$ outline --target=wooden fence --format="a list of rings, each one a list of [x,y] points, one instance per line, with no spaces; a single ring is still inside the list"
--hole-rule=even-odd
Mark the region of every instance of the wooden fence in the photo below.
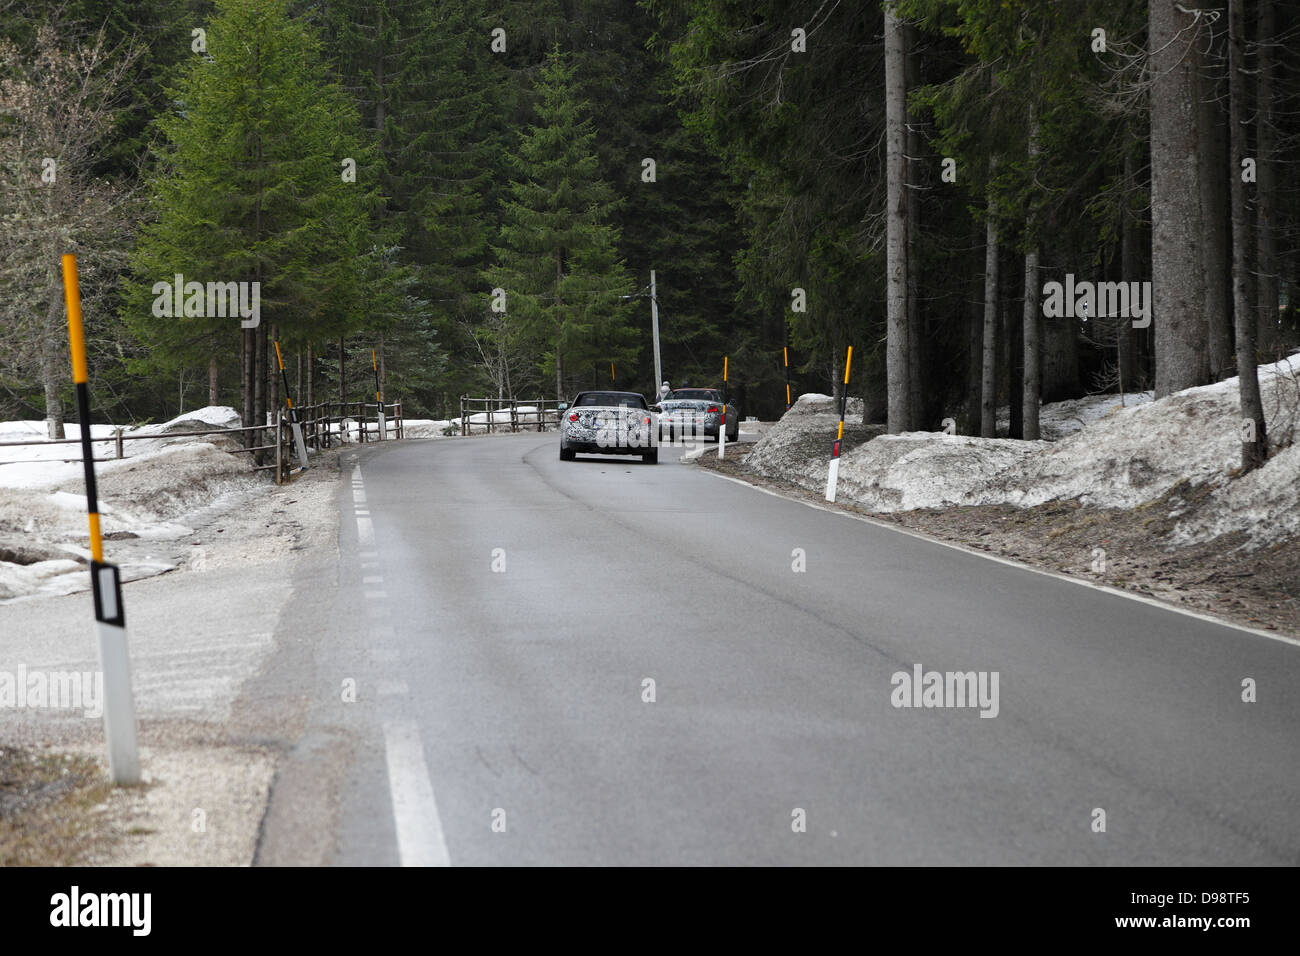
[[[221,435],[228,437],[240,436],[241,445],[230,452],[253,454],[253,471],[274,470],[276,483],[281,484],[291,475],[290,462],[295,456],[289,412],[279,411],[274,422],[261,426],[168,431],[164,433],[130,435],[120,426],[111,437],[92,439],[92,456],[96,445],[110,445],[115,453],[110,457],[94,458],[98,463],[126,458],[126,442]],[[384,426],[381,434],[378,402],[335,402],[294,409],[292,413],[303,426],[304,440],[308,448],[317,451],[339,446],[353,440],[363,443],[385,439],[400,439],[404,436],[400,402],[384,405]],[[45,446],[60,444],[80,445],[80,438],[53,440],[0,441],[0,447]],[[81,463],[83,459],[79,453],[76,457],[48,459],[24,459],[6,462],[0,461],[0,465],[46,461]],[[262,463],[263,452],[275,451],[275,463]]]
[[[544,431],[547,426],[558,426],[560,419],[560,402],[554,400],[532,399],[501,399],[460,396],[460,407],[461,435],[471,435],[477,427],[480,434],[491,434],[495,432]],[[472,423],[471,418],[480,414],[485,416],[485,421]]]

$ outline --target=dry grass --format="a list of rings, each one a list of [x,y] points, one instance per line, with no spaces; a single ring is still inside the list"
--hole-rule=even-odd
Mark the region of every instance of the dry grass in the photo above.
[[[112,789],[101,766],[92,758],[63,754],[44,754],[0,746],[0,867],[19,866],[65,866],[83,863],[90,852],[103,846],[110,839],[97,824]]]

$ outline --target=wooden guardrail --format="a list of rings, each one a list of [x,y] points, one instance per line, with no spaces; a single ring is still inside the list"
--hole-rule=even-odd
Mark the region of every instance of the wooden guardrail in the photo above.
[[[402,439],[404,429],[400,402],[383,405],[384,421],[382,432],[379,417],[380,405],[374,402],[334,402],[293,409],[293,413],[302,425],[306,446],[317,451],[348,443],[354,431],[357,441],[363,443],[385,439]],[[121,426],[109,437],[92,439],[92,445],[112,444],[114,457],[94,458],[97,463],[127,458],[125,442],[220,435],[232,437],[261,432],[267,435],[260,443],[229,449],[233,453],[254,454],[253,470],[274,470],[277,484],[288,478],[290,460],[294,453],[289,419],[282,410],[268,425],[171,431],[151,434],[127,434]],[[80,438],[72,439],[44,439],[0,442],[0,447],[45,446],[60,444],[80,444]],[[74,458],[0,460],[0,465],[49,461],[80,463],[84,459],[79,455]],[[260,452],[276,451],[275,463],[259,464]]]
[[[535,430],[541,432],[549,425],[558,426],[560,418],[559,402],[555,400],[533,399],[501,399],[460,396],[461,435],[471,435],[475,427],[482,427],[482,433],[491,434],[495,431],[512,432]],[[484,414],[487,421],[476,423],[470,420],[474,415]],[[497,420],[502,411],[509,414],[508,420]]]

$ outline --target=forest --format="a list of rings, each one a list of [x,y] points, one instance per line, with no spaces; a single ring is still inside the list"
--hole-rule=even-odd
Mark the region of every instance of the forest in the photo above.
[[[1189,4],[1175,0],[380,0],[0,0],[0,418],[44,418],[58,434],[73,395],[58,260],[73,251],[80,262],[96,415],[117,423],[159,420],[200,405],[232,405],[253,422],[284,403],[373,398],[372,349],[385,396],[414,416],[450,418],[461,395],[559,399],[598,385],[655,393],[649,274],[654,270],[664,376],[675,386],[722,384],[746,415],[776,419],[785,409],[786,356],[794,392],[842,393],[847,347],[854,347],[849,389],[891,433],[942,428],[993,438],[999,406],[1009,409],[1008,438],[1038,439],[1040,403],[1108,391],[1171,393],[1242,372],[1242,463],[1249,469],[1269,454],[1254,367],[1300,345],[1296,303],[1299,194],[1289,173],[1300,126],[1299,3],[1283,0]],[[255,326],[188,290],[244,283],[261,297]],[[276,371],[274,342],[285,354],[287,376]]]

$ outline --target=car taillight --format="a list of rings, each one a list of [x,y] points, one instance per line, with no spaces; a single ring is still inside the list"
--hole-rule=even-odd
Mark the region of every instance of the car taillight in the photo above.
[[[574,422],[578,421],[578,416],[575,411],[575,413],[571,413],[569,417],[569,421]]]
[[[651,418],[647,416],[647,417],[643,418],[643,424],[651,424]]]
[[[714,405],[707,408],[707,413],[711,414],[715,414],[719,412],[718,406]]]

